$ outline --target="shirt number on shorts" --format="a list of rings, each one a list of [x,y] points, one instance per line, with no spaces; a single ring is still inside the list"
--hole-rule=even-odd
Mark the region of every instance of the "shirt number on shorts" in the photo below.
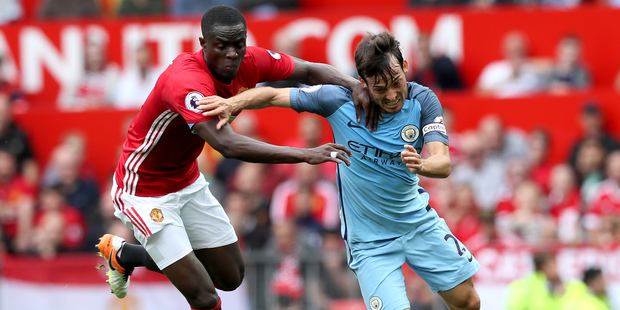
[[[458,254],[462,257],[468,250],[463,246],[462,248],[461,246],[459,243],[459,242],[456,237],[455,237],[451,234],[446,234],[443,239],[444,239],[447,243],[449,239],[452,239],[456,247]],[[472,256],[470,252],[469,258],[468,256],[467,258],[469,262],[472,262],[473,258],[473,254]]]

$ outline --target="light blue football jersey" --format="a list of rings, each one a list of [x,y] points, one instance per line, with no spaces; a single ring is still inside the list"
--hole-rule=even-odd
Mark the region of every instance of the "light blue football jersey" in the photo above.
[[[395,114],[383,114],[376,131],[372,132],[357,122],[351,91],[343,87],[330,85],[316,86],[291,90],[291,107],[298,112],[311,112],[325,117],[331,125],[335,142],[346,146],[352,151],[351,166],[338,165],[338,185],[340,202],[341,232],[344,239],[350,243],[366,242],[396,238],[413,230],[414,216],[415,211],[427,207],[429,198],[425,190],[418,186],[419,179],[417,175],[410,172],[401,159],[400,154],[404,149],[404,144],[411,144],[420,153],[425,142],[438,141],[448,145],[448,138],[443,122],[441,105],[435,94],[428,88],[415,83],[408,83],[408,94],[402,110]]]

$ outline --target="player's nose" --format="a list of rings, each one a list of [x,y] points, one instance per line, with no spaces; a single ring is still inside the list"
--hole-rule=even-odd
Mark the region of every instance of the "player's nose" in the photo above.
[[[386,98],[390,101],[395,101],[397,97],[397,92],[394,90],[389,90],[387,93]]]
[[[231,47],[232,48],[227,49],[226,53],[226,57],[231,58],[237,58],[239,55],[236,49]]]

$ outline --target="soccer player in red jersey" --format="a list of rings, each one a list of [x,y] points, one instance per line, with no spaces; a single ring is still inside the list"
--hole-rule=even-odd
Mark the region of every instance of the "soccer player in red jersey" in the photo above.
[[[121,299],[126,295],[129,283],[129,277],[134,268],[142,266],[166,275],[185,297],[193,309],[220,309],[221,302],[215,288],[228,291],[236,289],[241,283],[244,275],[244,261],[232,226],[222,207],[209,191],[208,184],[200,173],[196,160],[206,142],[225,157],[260,163],[292,163],[303,162],[317,164],[329,161],[349,164],[350,151],[344,146],[330,143],[315,148],[303,149],[270,145],[235,133],[228,125],[217,131],[218,117],[205,117],[197,107],[201,98],[213,95],[230,97],[255,86],[259,82],[287,79],[309,84],[337,84],[351,89],[361,103],[369,104],[368,94],[357,80],[328,65],[308,62],[261,48],[246,46],[247,24],[241,12],[229,6],[216,6],[206,12],[202,19],[201,52],[180,54],[161,75],[130,127],[114,177],[111,193],[115,208],[115,215],[131,228],[140,245],[126,243],[121,237],[105,234],[97,246],[109,265],[108,281],[114,294]]]

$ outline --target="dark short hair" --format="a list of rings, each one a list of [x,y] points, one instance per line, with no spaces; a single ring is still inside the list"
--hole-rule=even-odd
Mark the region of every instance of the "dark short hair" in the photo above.
[[[395,73],[391,65],[392,56],[395,57],[402,69],[403,67],[403,57],[400,48],[400,44],[390,32],[382,32],[377,34],[369,34],[362,39],[355,51],[355,58],[356,68],[359,76],[365,80],[368,77],[380,77],[386,81],[390,80]]]
[[[591,283],[591,281],[592,281],[602,275],[602,269],[593,267],[591,268],[586,269],[583,275],[583,282],[587,285]]]
[[[556,256],[552,253],[546,252],[541,252],[543,253],[538,253],[534,255],[533,260],[535,271],[541,271],[546,264],[554,260]]]
[[[233,7],[225,5],[219,5],[213,7],[206,12],[203,16],[201,22],[201,28],[203,37],[205,37],[213,31],[213,29],[216,25],[233,26],[237,25],[241,23],[247,28],[246,20],[242,13],[237,9]]]
[[[596,101],[587,101],[583,104],[582,113],[588,115],[599,115],[601,112],[600,108],[600,104]]]

